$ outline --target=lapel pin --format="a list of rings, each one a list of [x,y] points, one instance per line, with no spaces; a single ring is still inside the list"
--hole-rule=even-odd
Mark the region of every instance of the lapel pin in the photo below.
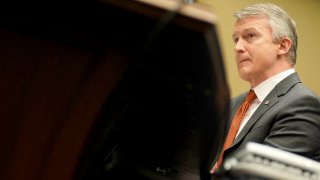
[[[267,105],[271,102],[268,100],[267,100],[263,102],[265,103],[263,104]]]

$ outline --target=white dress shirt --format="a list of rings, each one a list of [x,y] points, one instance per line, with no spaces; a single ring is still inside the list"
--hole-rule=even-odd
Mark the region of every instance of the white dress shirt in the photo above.
[[[281,81],[291,74],[295,72],[295,70],[293,69],[289,69],[274,76],[264,81],[254,88],[253,89],[257,97],[251,104],[248,109],[241,123],[238,131],[236,137],[240,133],[243,128],[253,114],[261,103],[276,85]]]

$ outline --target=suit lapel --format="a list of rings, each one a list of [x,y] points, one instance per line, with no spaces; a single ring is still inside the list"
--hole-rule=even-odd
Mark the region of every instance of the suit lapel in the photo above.
[[[279,83],[267,96],[259,106],[247,123],[242,130],[233,143],[230,148],[231,148],[240,142],[248,133],[253,125],[259,120],[261,116],[265,113],[273,106],[280,101],[279,97],[284,95],[296,84],[300,82],[300,80],[297,74],[293,73]]]
[[[242,130],[234,141],[231,147],[233,146],[242,140],[249,131],[251,128],[260,118],[266,111],[274,105],[279,102],[279,100],[278,96],[274,95],[270,95],[274,97],[270,97],[262,102],[258,108],[254,113]]]

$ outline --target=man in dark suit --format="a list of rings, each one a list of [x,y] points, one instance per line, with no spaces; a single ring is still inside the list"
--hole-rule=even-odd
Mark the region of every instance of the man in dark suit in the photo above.
[[[250,104],[241,121],[240,126],[236,131],[236,137],[233,137],[232,142],[221,150],[220,157],[221,163],[219,163],[219,154],[217,157],[210,172],[211,173],[217,172],[223,160],[227,158],[243,147],[248,142],[255,142],[271,146],[316,160],[320,162],[320,102],[319,97],[301,83],[297,74],[294,69],[296,61],[297,37],[295,22],[278,6],[271,4],[256,4],[247,7],[235,13],[236,20],[232,37],[235,43],[234,52],[239,75],[241,78],[249,83],[256,96],[256,98]],[[243,101],[248,92],[246,92],[232,99],[231,106],[230,124]],[[227,135],[229,130],[225,130]]]

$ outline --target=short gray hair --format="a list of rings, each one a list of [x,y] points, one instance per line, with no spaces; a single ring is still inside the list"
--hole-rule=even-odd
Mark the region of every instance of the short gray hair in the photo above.
[[[272,37],[274,42],[275,42],[282,39],[282,38],[287,37],[292,40],[292,45],[290,48],[288,53],[290,61],[291,61],[292,65],[296,65],[297,40],[297,34],[296,25],[294,21],[284,10],[277,6],[273,4],[267,3],[262,3],[260,4],[254,4],[246,7],[234,13],[234,16],[238,19],[236,20],[242,19],[248,17],[263,16],[267,18],[270,24],[272,31]]]

